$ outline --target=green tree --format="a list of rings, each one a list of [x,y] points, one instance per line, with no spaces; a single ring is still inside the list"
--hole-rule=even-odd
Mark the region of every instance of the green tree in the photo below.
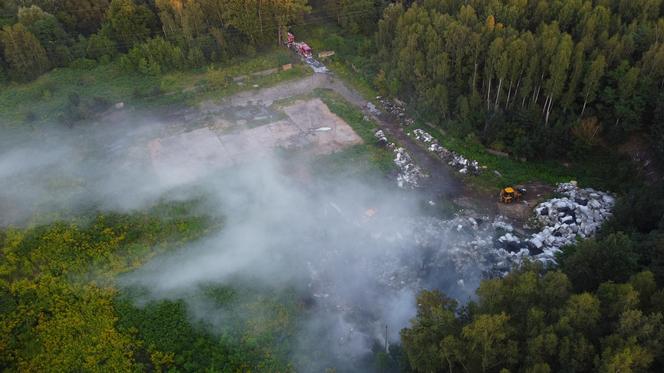
[[[604,74],[606,63],[604,56],[600,54],[595,59],[592,63],[587,74],[585,75],[583,91],[584,99],[583,107],[581,113],[582,118],[586,110],[587,104],[593,102],[596,96],[599,86],[600,80]]]
[[[564,34],[551,61],[549,68],[550,77],[547,83],[548,96],[544,109],[546,113],[545,119],[545,123],[548,124],[554,101],[558,99],[562,92],[567,78],[567,72],[569,68],[573,46],[573,42],[571,36],[568,34]]]
[[[84,35],[88,35],[97,32],[105,19],[110,0],[59,0],[57,5],[53,10],[55,15],[70,33],[79,33]],[[51,9],[43,8],[49,11]]]
[[[517,361],[518,355],[517,342],[511,340],[512,330],[508,324],[509,316],[504,313],[494,315],[481,315],[474,319],[473,322],[463,328],[462,335],[466,343],[468,349],[467,364],[471,366],[476,366],[477,370],[482,372],[493,371],[502,368],[507,368],[513,365]]]
[[[462,363],[460,353],[458,336],[462,326],[455,316],[457,304],[454,300],[448,298],[438,291],[422,291],[417,298],[417,317],[411,321],[411,327],[401,330],[401,340],[411,366],[414,370],[422,372],[430,372],[437,371],[440,367],[445,366],[452,372],[456,366]]]
[[[18,11],[18,21],[26,27],[29,31],[35,35],[45,49],[49,60],[53,66],[67,66],[72,59],[72,56],[69,47],[71,41],[69,36],[65,31],[55,16],[46,12],[34,5],[28,8],[20,7]]]
[[[39,42],[39,40],[20,23],[13,26],[5,26],[0,33],[0,43],[2,43],[5,57],[9,66],[9,73],[12,78],[18,81],[26,81],[34,79],[46,71],[50,66],[46,52]]]
[[[578,291],[591,291],[597,288],[600,283],[607,281],[623,282],[628,280],[631,274],[636,270],[638,257],[633,248],[633,244],[628,236],[619,233],[610,235],[603,239],[593,239],[581,242],[574,247],[566,248],[564,254],[560,259],[561,268],[567,275]]]
[[[118,47],[122,50],[127,50],[135,45],[148,39],[155,25],[155,15],[147,6],[135,4],[133,0],[112,0],[106,14],[106,21],[108,22],[109,32],[112,38],[118,43]]]
[[[329,14],[335,17],[337,23],[346,30],[352,33],[367,32],[372,31],[372,20],[377,16],[376,5],[373,0],[327,0],[324,6]]]

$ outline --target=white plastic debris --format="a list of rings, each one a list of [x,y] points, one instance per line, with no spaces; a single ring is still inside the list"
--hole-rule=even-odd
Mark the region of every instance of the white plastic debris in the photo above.
[[[536,256],[543,261],[555,261],[555,256],[563,246],[574,244],[578,238],[588,238],[593,236],[605,221],[611,217],[613,208],[615,204],[615,198],[610,194],[589,188],[582,189],[573,183],[560,183],[555,192],[562,194],[562,198],[555,198],[542,203],[535,208],[535,218],[543,227],[541,231],[532,235],[528,241],[531,247],[543,251]]]
[[[478,162],[474,160],[470,160],[455,152],[447,149],[440,145],[432,135],[425,131],[418,128],[407,134],[426,147],[427,147],[428,151],[432,152],[445,161],[452,167],[462,174],[470,174],[475,175],[479,174],[482,168]]]
[[[384,146],[388,144],[389,142],[383,130],[379,130],[374,133],[374,136],[379,144]]]
[[[403,147],[399,147],[394,149],[395,156],[394,161],[399,170],[399,173],[397,177],[397,182],[399,187],[405,189],[413,189],[419,187],[419,181],[426,176],[417,165],[416,166],[411,157]]]

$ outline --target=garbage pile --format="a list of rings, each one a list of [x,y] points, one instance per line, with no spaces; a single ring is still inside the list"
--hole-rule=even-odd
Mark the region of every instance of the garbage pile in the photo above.
[[[374,136],[377,140],[377,144],[382,146],[386,146],[390,143],[389,142],[383,130],[379,130],[375,132]]]
[[[560,183],[555,192],[562,194],[562,198],[556,198],[542,203],[536,207],[536,219],[544,228],[540,232],[533,235],[528,241],[530,246],[535,250],[542,251],[541,258],[552,260],[561,247],[575,243],[577,237],[584,238],[592,237],[605,221],[611,217],[611,212],[615,204],[615,198],[607,193],[595,190],[591,188],[582,189],[577,186],[576,182]]]
[[[455,152],[447,149],[440,145],[432,135],[421,129],[415,129],[412,134],[412,135],[417,141],[426,146],[429,151],[434,153],[456,170],[462,174],[469,174],[476,175],[480,173],[481,168],[478,162],[474,160],[470,160]]]
[[[310,66],[315,73],[328,73],[329,71],[326,66],[319,61],[315,59],[312,57],[308,57],[304,59],[305,63]]]
[[[513,228],[507,224],[501,227],[495,227],[502,229],[502,235],[496,241],[498,247],[507,251],[513,256],[516,261],[527,256],[531,256],[544,262],[555,262],[555,256],[563,246],[574,244],[578,238],[585,239],[593,236],[605,221],[611,217],[611,212],[615,203],[615,198],[609,194],[589,188],[583,189],[579,188],[575,182],[558,184],[556,192],[562,194],[562,198],[555,198],[542,203],[535,208],[535,219],[542,229],[527,239],[523,240],[513,234]]]
[[[418,166],[414,162],[411,157],[403,147],[394,148],[395,157],[393,162],[398,166],[399,172],[397,179],[398,186],[403,189],[416,189],[419,185],[419,181],[426,176]]]
[[[366,106],[369,112],[373,115],[380,115],[381,113],[378,109],[373,103],[369,102],[368,102]]]
[[[405,106],[399,102],[393,101],[381,96],[376,96],[376,100],[383,106],[383,108],[397,119],[398,119],[402,126],[411,126],[415,122],[412,118],[406,117]]]
[[[394,162],[398,169],[397,182],[398,186],[403,189],[414,189],[418,187],[421,179],[422,179],[428,176],[417,166],[412,158],[404,148],[398,146],[394,143],[389,142],[383,130],[379,130],[374,133],[378,145],[385,146],[393,150],[395,154]]]

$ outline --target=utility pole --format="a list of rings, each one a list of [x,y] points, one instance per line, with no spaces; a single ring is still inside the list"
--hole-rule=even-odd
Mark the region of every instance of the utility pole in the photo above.
[[[386,354],[389,354],[389,350],[388,333],[388,326],[386,323],[385,328],[385,350]]]

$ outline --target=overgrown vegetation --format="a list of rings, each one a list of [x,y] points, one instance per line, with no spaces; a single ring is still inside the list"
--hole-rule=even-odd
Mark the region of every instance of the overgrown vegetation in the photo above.
[[[262,76],[251,75],[252,73],[274,68],[292,60],[288,51],[277,49],[252,58],[238,58],[229,65],[211,65],[205,68],[154,75],[123,71],[117,62],[99,65],[64,68],[52,71],[29,83],[11,86],[7,89],[0,91],[0,121],[5,125],[21,125],[25,123],[33,125],[56,122],[72,123],[78,120],[92,117],[115,103],[122,102],[127,105],[141,108],[170,105],[192,105],[206,99],[226,96],[255,85],[263,87],[273,85],[279,82],[312,73],[307,67],[297,64],[290,70]],[[240,85],[233,81],[233,77],[245,76]]]
[[[239,55],[251,56],[259,49],[271,45],[280,45],[285,39],[287,26],[301,20],[310,10],[306,0],[292,0],[273,2],[260,2],[205,0],[196,1],[182,0],[171,1],[113,0],[20,1],[5,0],[0,8],[0,18],[12,26],[5,26],[0,33],[1,54],[0,63],[13,81],[30,81],[52,66],[66,66],[73,62],[87,59],[93,63],[108,61],[120,53],[128,53],[123,59],[123,68],[153,74],[175,69],[200,67],[209,62],[227,62]]]
[[[158,301],[139,307],[133,303],[141,295],[140,290],[119,293],[114,282],[117,275],[137,268],[151,257],[191,241],[218,227],[221,222],[214,219],[192,215],[195,205],[192,201],[159,205],[148,212],[128,214],[98,214],[90,220],[65,221],[21,229],[0,229],[0,246],[3,259],[0,265],[0,366],[3,371],[109,371],[158,370],[201,371],[210,369],[229,372],[254,370],[290,371],[286,357],[289,346],[285,339],[292,330],[297,303],[291,293],[286,290],[279,294],[252,288],[235,289],[211,288],[204,291],[211,301],[221,305],[232,303],[234,312],[227,317],[234,320],[229,326],[216,328],[191,321],[183,301]],[[260,313],[251,311],[260,308]]]

